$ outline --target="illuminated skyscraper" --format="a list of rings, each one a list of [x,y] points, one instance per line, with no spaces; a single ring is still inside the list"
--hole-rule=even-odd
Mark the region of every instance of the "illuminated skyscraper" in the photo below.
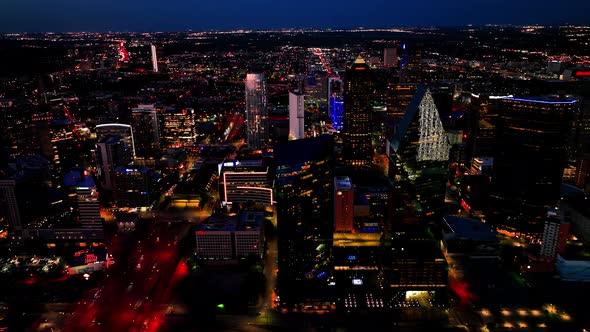
[[[157,51],[156,46],[153,44],[151,44],[151,54],[152,62],[153,72],[158,72],[158,66]]]
[[[443,128],[435,103],[427,86],[421,85],[418,89],[397,129],[395,134],[387,146],[387,154],[390,159],[389,171],[397,186],[410,194],[417,204],[416,210],[428,214],[436,211],[444,204],[445,188],[449,156],[449,145],[448,138]]]
[[[334,130],[341,131],[343,127],[344,111],[344,87],[343,82],[340,78],[336,77],[329,77],[328,82],[328,108],[330,117]]]
[[[289,136],[295,139],[300,139],[305,137],[304,118],[305,118],[304,105],[304,95],[299,92],[289,92]]]
[[[267,107],[267,93],[266,80],[263,74],[257,73],[248,73],[246,79],[245,85],[246,103],[246,118],[247,140],[248,145],[252,148],[260,148],[264,146],[268,143],[269,135],[268,110]]]
[[[350,68],[346,73],[344,88],[344,112],[343,135],[343,157],[345,165],[355,167],[367,167],[371,164],[373,153],[372,149],[371,130],[372,96],[373,92],[372,79],[370,68],[362,58],[358,57]]]

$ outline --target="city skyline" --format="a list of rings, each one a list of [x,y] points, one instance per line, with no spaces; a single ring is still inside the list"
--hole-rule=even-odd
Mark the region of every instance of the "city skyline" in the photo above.
[[[156,33],[0,33],[0,285],[0,331],[268,331],[336,330],[341,331],[590,331],[589,304],[572,300],[572,294],[590,293],[590,26],[474,26],[434,28],[279,29]],[[239,17],[247,17],[252,11],[285,12],[304,23],[299,6],[311,15],[348,12],[376,18],[360,5],[351,8],[345,0],[330,8],[305,2],[268,6],[252,0]],[[148,0],[131,22],[121,10],[110,10],[117,21],[134,23],[148,10],[157,26],[159,14],[173,22],[184,17],[150,5]],[[391,19],[397,12],[427,16],[433,9],[424,0],[419,11],[406,2],[383,14]],[[100,9],[85,7],[80,17],[97,16],[115,6],[106,0]],[[219,25],[233,23],[219,18]]]
[[[393,3],[377,0],[366,1],[360,15],[358,11],[350,11],[356,4],[349,0],[343,2],[336,6],[326,3],[313,3],[307,0],[295,3],[271,3],[265,0],[251,0],[247,6],[234,0],[211,3],[188,4],[178,0],[165,2],[132,0],[124,2],[104,1],[98,6],[91,6],[83,2],[70,0],[59,0],[48,3],[37,3],[33,0],[11,1],[0,3],[0,33],[33,32],[69,32],[86,31],[93,32],[116,31],[165,31],[255,29],[304,28],[398,27],[423,26],[451,26],[497,24],[523,25],[530,24],[552,25],[569,24],[588,24],[590,20],[583,14],[590,9],[590,4],[580,0],[569,0],[557,6],[551,3],[540,3],[531,0],[503,1],[484,1],[474,6],[461,0],[440,1],[426,0],[421,2]]]

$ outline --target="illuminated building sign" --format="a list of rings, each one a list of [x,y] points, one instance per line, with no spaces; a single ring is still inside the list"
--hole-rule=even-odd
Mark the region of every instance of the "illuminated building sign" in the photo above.
[[[85,263],[88,264],[92,264],[98,261],[98,259],[96,255],[92,254],[87,254],[85,258]]]

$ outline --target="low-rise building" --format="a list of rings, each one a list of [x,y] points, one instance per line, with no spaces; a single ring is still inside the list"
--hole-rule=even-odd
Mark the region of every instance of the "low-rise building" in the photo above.
[[[253,257],[262,258],[264,253],[264,243],[265,243],[263,222],[264,216],[262,212],[244,212],[239,215],[229,216],[215,216],[211,217],[199,225],[196,230],[196,254],[200,259],[213,261],[226,260],[236,260],[248,257]]]

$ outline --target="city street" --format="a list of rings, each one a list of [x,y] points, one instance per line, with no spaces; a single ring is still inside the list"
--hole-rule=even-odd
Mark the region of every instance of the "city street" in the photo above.
[[[192,225],[188,223],[173,223],[161,222],[156,221],[149,226],[147,239],[138,242],[136,249],[124,266],[118,266],[114,268],[99,287],[88,291],[78,303],[60,305],[56,304],[46,305],[49,312],[44,315],[47,322],[41,323],[38,330],[44,330],[44,327],[53,327],[65,331],[156,331],[163,319],[172,290],[187,272],[185,263],[181,261],[179,240],[187,234]]]

